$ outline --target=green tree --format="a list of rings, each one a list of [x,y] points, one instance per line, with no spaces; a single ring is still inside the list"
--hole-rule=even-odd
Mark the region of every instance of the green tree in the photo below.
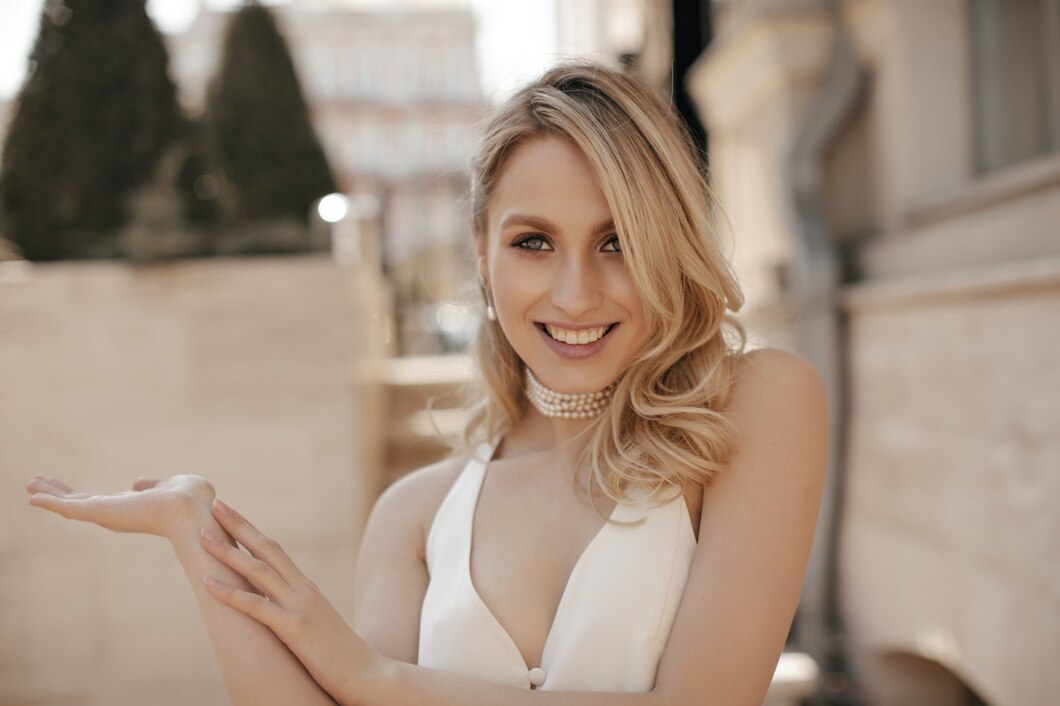
[[[208,145],[216,154],[223,169],[225,182],[235,190],[236,216],[243,221],[290,217],[304,224],[307,220],[311,202],[335,189],[335,182],[309,118],[309,114],[288,49],[270,11],[254,2],[240,9],[231,19],[226,32],[221,65],[209,88],[202,123]]]
[[[0,161],[0,231],[32,260],[121,255],[121,242],[115,235],[126,219],[125,201],[132,190],[151,179],[160,156],[184,129],[162,39],[147,14],[142,0],[46,0],[26,79],[20,91]]]

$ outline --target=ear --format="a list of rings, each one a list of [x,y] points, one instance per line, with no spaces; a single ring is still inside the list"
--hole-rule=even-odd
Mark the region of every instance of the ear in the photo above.
[[[488,267],[486,240],[486,234],[476,232],[473,221],[469,220],[469,228],[475,243],[476,259],[476,268],[480,279],[487,279]]]

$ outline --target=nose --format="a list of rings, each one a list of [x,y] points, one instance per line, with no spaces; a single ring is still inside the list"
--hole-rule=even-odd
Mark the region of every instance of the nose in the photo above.
[[[552,304],[563,312],[570,319],[570,323],[578,323],[602,302],[602,275],[590,260],[578,258],[570,258],[557,269],[552,281],[551,298]]]

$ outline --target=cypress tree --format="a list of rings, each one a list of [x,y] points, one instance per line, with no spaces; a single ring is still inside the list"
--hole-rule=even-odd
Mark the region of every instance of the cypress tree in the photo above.
[[[114,236],[126,218],[125,200],[131,190],[151,179],[158,158],[184,128],[163,42],[146,12],[143,0],[46,0],[26,79],[20,91],[5,142],[0,170],[0,231],[23,251],[28,260],[44,260],[120,254],[120,241]]]
[[[244,221],[289,217],[306,224],[311,203],[316,199],[335,190],[334,180],[309,118],[309,114],[289,52],[270,11],[253,1],[239,10],[231,19],[227,29],[220,68],[211,83],[202,120],[207,142],[223,167],[225,182],[235,190],[237,218]]]
[[[225,209],[226,202],[234,201],[233,190],[225,184],[223,167],[220,163],[215,150],[210,148],[201,121],[197,120],[190,123],[187,135],[183,143],[185,155],[175,179],[174,186],[181,203],[183,217],[189,228],[213,228],[230,219],[234,204]]]

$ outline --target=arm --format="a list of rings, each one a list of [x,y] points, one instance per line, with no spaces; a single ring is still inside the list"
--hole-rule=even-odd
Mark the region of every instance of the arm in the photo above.
[[[741,366],[727,413],[737,428],[737,454],[723,473],[705,487],[699,541],[684,595],[658,669],[655,689],[650,693],[548,692],[507,687],[460,675],[408,664],[413,644],[411,615],[418,618],[420,605],[410,606],[410,597],[390,603],[379,585],[373,599],[383,611],[399,609],[403,614],[393,614],[403,633],[391,657],[385,639],[375,651],[346,629],[358,643],[330,677],[316,676],[342,704],[365,706],[475,706],[501,703],[519,706],[532,702],[552,706],[669,706],[762,704],[794,614],[814,532],[826,465],[827,415],[825,388],[818,372],[802,358],[781,351],[763,350],[747,355]],[[284,634],[287,617],[280,606],[259,601],[243,604],[238,592],[215,595]],[[400,507],[373,511],[375,529],[366,532],[366,539],[409,530],[400,518]],[[252,553],[266,541],[252,529],[221,520]],[[248,568],[241,553],[229,552],[222,558],[245,576]],[[396,545],[397,557],[369,559],[368,568],[402,563],[400,545]],[[254,554],[269,564],[284,565],[284,558],[264,549]],[[304,581],[296,571],[286,578],[291,586]],[[285,640],[298,654],[297,637]],[[313,672],[312,660],[302,659]],[[391,586],[400,595],[405,590]]]
[[[737,429],[737,452],[726,469],[704,488],[699,542],[680,608],[657,673],[656,690],[670,704],[701,704],[706,693],[715,704],[762,704],[794,616],[813,537],[826,468],[828,415],[825,385],[818,372],[802,358],[779,350],[760,350],[746,355],[737,375],[727,413]]]
[[[231,546],[232,540],[213,517],[208,506],[197,506],[186,514],[169,538],[177,558],[187,577],[203,618],[232,706],[284,705],[296,704],[334,706],[334,701],[311,677],[303,666],[270,629],[240,612],[214,600],[204,587],[203,578],[208,575],[248,590],[253,590],[243,578],[208,554],[200,545],[200,531],[205,528]]]
[[[102,495],[79,493],[57,480],[36,476],[27,485],[31,504],[70,519],[92,522],[113,531],[152,534],[168,539],[189,580],[202,614],[231,702],[236,705],[334,704],[272,631],[243,614],[213,600],[204,590],[202,577],[208,573],[245,588],[250,587],[240,576],[203,551],[199,544],[200,528],[208,528],[226,541],[232,541],[210,514],[210,504],[214,495],[213,486],[197,476],[175,476],[160,482],[144,480],[138,481],[131,492]]]
[[[414,665],[418,659],[419,624],[422,605],[429,581],[425,548],[427,532],[439,505],[463,465],[462,459],[432,465],[403,477],[388,487],[376,502],[368,519],[358,556],[355,578],[354,629],[370,646],[386,657]]]
[[[269,626],[307,667],[315,679],[344,706],[434,706],[517,705],[543,698],[560,706],[611,704],[630,706],[659,704],[651,694],[560,693],[516,689],[458,674],[417,666],[420,610],[429,579],[425,561],[425,537],[439,504],[464,462],[444,462],[409,475],[388,488],[373,507],[358,559],[355,616],[356,631],[346,625],[311,582],[300,573],[283,550],[232,509],[218,502],[213,515],[247,552],[226,544],[204,543],[205,548],[254,584],[253,591],[239,591],[223,582],[209,589],[215,597]],[[271,597],[267,602],[259,594]]]

